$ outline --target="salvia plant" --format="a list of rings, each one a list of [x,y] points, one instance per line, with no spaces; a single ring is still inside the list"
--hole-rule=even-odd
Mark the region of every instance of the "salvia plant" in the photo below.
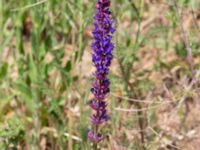
[[[109,68],[110,65],[113,57],[112,52],[114,48],[114,46],[112,42],[111,42],[115,29],[113,25],[114,20],[113,20],[111,16],[111,12],[109,9],[111,1],[109,0],[97,0],[96,7],[96,14],[94,17],[94,27],[93,34],[94,40],[92,43],[91,47],[93,51],[92,54],[92,60],[96,70],[94,74],[95,78],[92,85],[91,92],[93,93],[94,97],[89,103],[91,108],[94,110],[94,114],[91,117],[91,121],[93,126],[91,130],[88,131],[88,137],[91,142],[96,143],[100,142],[105,137],[100,133],[99,128],[99,126],[109,120],[106,107],[107,107],[106,98],[109,92],[110,91],[109,86],[110,83],[108,78]]]

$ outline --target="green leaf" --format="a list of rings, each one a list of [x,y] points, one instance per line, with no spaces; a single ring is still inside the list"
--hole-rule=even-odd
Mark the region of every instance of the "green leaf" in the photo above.
[[[184,43],[177,43],[175,46],[175,50],[177,55],[183,58],[186,58],[187,54],[187,53]]]
[[[3,63],[0,67],[0,80],[2,80],[6,77],[8,69],[8,64],[7,63]]]
[[[38,81],[37,80],[37,67],[33,59],[32,55],[30,55],[29,59],[30,57],[29,62],[29,68],[30,72],[29,70],[30,74],[29,72],[30,79],[34,82]]]
[[[18,92],[19,92],[21,97],[22,97],[30,111],[33,112],[34,110],[34,106],[35,106],[33,102],[32,93],[30,89],[30,87],[28,87],[25,83],[21,82],[19,82],[15,85]]]
[[[71,61],[68,61],[65,67],[65,71],[70,72],[72,68],[72,66]]]

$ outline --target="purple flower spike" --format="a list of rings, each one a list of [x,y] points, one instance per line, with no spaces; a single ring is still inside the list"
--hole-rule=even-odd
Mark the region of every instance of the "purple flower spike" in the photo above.
[[[109,87],[110,82],[107,76],[109,72],[109,68],[113,57],[112,52],[114,48],[114,46],[112,42],[111,42],[115,29],[113,25],[114,21],[111,17],[111,12],[109,9],[111,1],[109,0],[97,0],[96,7],[96,14],[94,17],[94,26],[93,35],[94,39],[91,45],[92,51],[93,49],[92,56],[92,60],[94,65],[96,69],[95,74],[94,72],[95,79],[92,85],[91,91],[94,95],[94,99],[89,102],[90,107],[94,110],[95,113],[91,116],[91,121],[93,125],[93,130],[89,130],[88,133],[88,138],[89,138],[91,142],[96,142],[96,143],[100,142],[103,138],[103,136],[99,133],[98,129],[99,130],[98,126],[103,123],[108,121],[109,119],[106,108],[107,105],[105,101],[106,97],[110,90]]]

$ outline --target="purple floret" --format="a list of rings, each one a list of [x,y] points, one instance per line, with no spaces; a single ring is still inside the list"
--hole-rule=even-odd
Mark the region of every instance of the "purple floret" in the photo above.
[[[94,133],[90,130],[88,132],[88,137],[91,142],[100,142],[103,138],[102,134],[98,133],[97,133],[95,137]]]
[[[98,132],[97,126],[103,123],[108,121],[109,117],[108,117],[106,108],[107,104],[106,105],[105,99],[110,90],[109,87],[110,82],[107,76],[109,72],[109,68],[113,57],[112,52],[114,48],[114,46],[112,42],[111,42],[115,29],[113,25],[114,21],[111,17],[111,12],[109,9],[111,1],[109,0],[97,0],[96,7],[96,14],[94,17],[94,26],[93,35],[94,39],[92,44],[91,47],[93,51],[92,54],[92,60],[96,70],[94,74],[95,75],[95,79],[92,86],[91,91],[94,95],[94,99],[89,102],[90,106],[94,111],[95,112],[91,117],[91,121],[92,123],[95,127],[93,131],[89,130],[88,134],[88,138],[93,142],[98,142],[102,140],[103,136],[99,133]]]

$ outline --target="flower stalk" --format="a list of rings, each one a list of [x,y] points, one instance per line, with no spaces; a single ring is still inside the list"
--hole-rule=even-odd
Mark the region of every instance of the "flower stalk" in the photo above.
[[[107,76],[109,72],[109,68],[113,57],[112,52],[114,48],[114,46],[112,42],[111,42],[115,29],[113,25],[114,21],[111,17],[111,12],[109,9],[111,1],[109,0],[97,0],[96,7],[96,14],[94,17],[94,26],[93,35],[94,39],[91,46],[92,50],[92,60],[96,70],[94,74],[95,78],[92,85],[91,92],[93,93],[94,97],[89,103],[90,107],[94,110],[94,114],[91,116],[91,120],[93,127],[93,129],[88,131],[88,137],[90,141],[94,143],[96,146],[98,142],[102,141],[104,137],[103,136],[99,131],[99,126],[109,120],[106,107],[107,107],[106,98],[110,90],[109,87],[110,82]]]

